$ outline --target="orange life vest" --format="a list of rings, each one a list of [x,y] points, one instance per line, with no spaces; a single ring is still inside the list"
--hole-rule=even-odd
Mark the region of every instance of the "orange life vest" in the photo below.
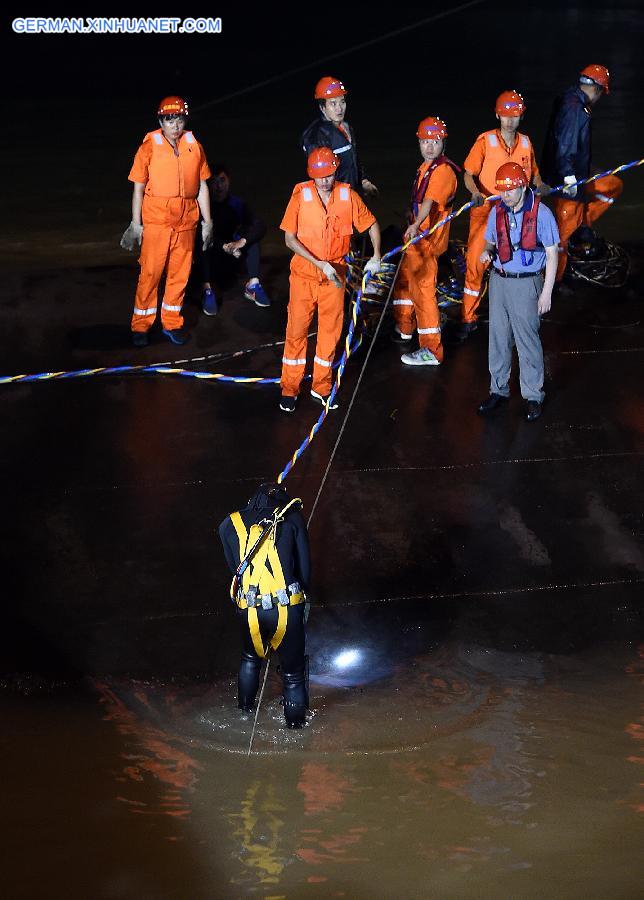
[[[146,195],[155,197],[196,199],[200,186],[200,174],[202,159],[201,149],[192,132],[185,132],[179,140],[176,154],[169,142],[163,137],[162,129],[146,134],[145,140],[151,141],[152,152],[148,170],[149,175],[145,190]]]
[[[300,183],[300,205],[298,213],[298,223],[297,238],[316,259],[339,263],[349,251],[351,238],[353,231],[353,218],[350,184],[335,182],[326,210],[318,194],[314,181]]]
[[[485,157],[481,171],[476,177],[483,194],[489,196],[497,193],[495,186],[496,173],[499,167],[505,163],[510,161],[518,163],[524,170],[530,183],[533,175],[531,162],[532,158],[532,146],[529,138],[521,133],[517,133],[515,145],[509,152],[504,142],[499,136],[497,130],[492,130],[481,134],[477,140],[485,139]]]

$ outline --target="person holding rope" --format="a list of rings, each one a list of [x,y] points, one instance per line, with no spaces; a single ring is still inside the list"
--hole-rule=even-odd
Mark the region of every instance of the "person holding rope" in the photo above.
[[[608,175],[597,179],[579,190],[575,182],[589,178],[591,163],[591,119],[592,109],[603,95],[609,93],[610,73],[606,67],[592,63],[581,70],[577,84],[564,92],[554,103],[545,141],[542,165],[545,177],[553,184],[566,184],[562,192],[564,196],[555,198],[555,215],[560,235],[560,252],[555,283],[560,286],[565,273],[568,257],[567,249],[570,237],[581,225],[591,226],[614,202],[622,193],[623,183],[616,175]]]
[[[480,303],[482,282],[487,266],[481,262],[485,241],[484,234],[489,213],[489,205],[485,205],[485,199],[495,193],[494,185],[497,169],[506,162],[515,162],[522,166],[529,182],[533,182],[539,194],[546,195],[551,189],[542,181],[530,138],[518,130],[526,109],[525,101],[519,93],[513,90],[501,92],[494,107],[499,126],[478,136],[464,163],[464,182],[472,197],[472,201],[466,261],[466,273],[463,296],[461,324],[457,333],[458,340],[465,341],[477,328],[477,311]]]
[[[396,338],[404,342],[411,341],[415,325],[419,338],[419,349],[401,356],[401,361],[408,366],[439,365],[443,359],[443,347],[441,339],[440,313],[436,297],[436,285],[439,257],[447,248],[450,224],[446,223],[431,234],[409,247],[403,257],[393,295],[393,307]],[[450,214],[457,187],[456,166],[443,154],[444,144],[448,134],[446,124],[437,117],[427,117],[420,122],[416,133],[423,161],[417,171],[412,190],[410,221],[404,235],[405,243],[415,238],[418,233],[428,229]]]
[[[292,252],[287,328],[282,367],[280,409],[288,413],[294,412],[305,368],[308,329],[317,309],[318,323],[311,395],[314,400],[327,407],[332,385],[332,365],[343,324],[346,265],[344,258],[348,252],[354,228],[360,233],[368,230],[375,254],[366,263],[365,270],[374,276],[380,268],[380,231],[377,221],[351,186],[335,180],[340,160],[328,147],[313,149],[308,158],[307,169],[310,180],[296,185],[279,227],[285,232],[285,244]],[[331,409],[338,408],[334,400]]]
[[[121,240],[121,248],[131,251],[141,246],[140,263],[141,269],[136,291],[131,327],[134,347],[145,347],[148,343],[148,333],[156,318],[159,286],[162,276],[166,276],[165,291],[161,307],[162,332],[175,344],[184,344],[188,339],[183,323],[182,310],[186,287],[191,271],[195,236],[201,213],[202,221],[201,231],[204,252],[212,245],[213,226],[207,180],[211,175],[203,148],[190,131],[185,131],[188,109],[187,101],[171,95],[160,102],[157,113],[160,128],[147,134],[137,152],[128,178],[133,182],[132,219]]]
[[[280,658],[283,684],[284,712],[287,725],[295,729],[304,725],[308,699],[305,647],[305,593],[310,582],[310,556],[307,527],[301,512],[301,500],[290,498],[283,486],[273,483],[265,483],[251,496],[246,507],[229,515],[219,526],[219,534],[228,566],[234,574],[230,596],[237,605],[242,637],[242,654],[238,679],[238,706],[245,713],[251,712],[257,695],[262,660],[276,650]]]
[[[489,396],[478,407],[479,414],[486,415],[508,401],[513,345],[517,346],[521,393],[526,402],[526,420],[531,422],[540,417],[545,394],[543,390],[544,372],[543,351],[539,336],[540,316],[549,312],[557,262],[559,235],[553,214],[530,188],[528,178],[522,166],[513,161],[498,167],[493,191],[501,196],[489,212],[485,233],[485,244],[481,259],[483,265],[493,264],[490,278],[488,362],[491,379]]]

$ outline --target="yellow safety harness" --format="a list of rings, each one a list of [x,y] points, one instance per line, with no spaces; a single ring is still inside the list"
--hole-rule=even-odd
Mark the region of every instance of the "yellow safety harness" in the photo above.
[[[271,517],[251,526],[248,531],[238,511],[232,513],[230,518],[238,538],[240,553],[240,563],[233,578],[230,591],[231,597],[240,609],[247,609],[249,628],[255,650],[260,657],[265,658],[270,647],[277,650],[285,635],[288,617],[288,606],[304,602],[305,597],[298,585],[298,592],[288,591],[293,585],[287,586],[275,543],[277,525],[284,520],[285,514],[296,503],[301,504],[301,499],[295,498],[282,509],[275,510]],[[260,600],[262,608],[271,608],[277,603],[278,613],[277,629],[265,647],[261,637],[255,599]]]

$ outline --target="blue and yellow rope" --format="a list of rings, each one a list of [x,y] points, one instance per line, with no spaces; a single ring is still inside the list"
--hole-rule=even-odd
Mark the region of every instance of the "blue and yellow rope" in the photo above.
[[[277,384],[281,380],[276,377],[231,376],[219,373],[199,372],[164,364],[160,365],[131,365],[90,368],[72,371],[47,372],[0,377],[0,384],[30,383],[44,381],[72,379],[103,375],[148,374],[171,375],[238,384],[251,385]],[[358,348],[362,341],[362,333],[353,341],[367,283],[372,280],[377,284],[393,289],[392,276],[396,266],[388,261],[474,206],[473,201],[468,201],[430,228],[418,234],[414,238],[386,253],[382,258],[382,270],[375,276],[363,275],[352,306],[352,319],[345,339],[343,353],[339,363],[335,363],[336,377],[328,402],[334,399],[339,389],[348,359]],[[328,403],[307,435],[277,478],[279,484],[283,481],[311,443],[329,413]],[[588,184],[600,178],[617,174],[644,164],[644,157],[576,182],[577,187]],[[348,257],[349,275],[355,277],[356,269],[356,258]],[[499,194],[486,198],[486,202],[490,203],[500,199]],[[552,189],[552,193],[562,191],[566,185],[562,184]]]
[[[361,287],[358,291],[354,305],[352,319],[345,343],[345,348],[336,375],[336,379],[329,397],[329,401],[308,434],[279,474],[277,478],[278,483],[282,483],[313,440],[327,416],[329,411],[329,404],[334,400],[340,385],[343,373],[348,359],[351,354],[350,342],[360,309],[362,299],[369,276],[366,272],[362,279]],[[404,253],[410,246],[423,239],[474,206],[473,201],[468,201],[430,228],[418,234],[414,238],[385,254],[381,262],[385,262],[400,253]],[[578,185],[586,184],[605,176],[618,173],[644,164],[644,157],[577,182]],[[494,195],[485,199],[489,203],[500,199],[500,195]],[[562,184],[552,189],[552,194],[561,190],[566,186]]]

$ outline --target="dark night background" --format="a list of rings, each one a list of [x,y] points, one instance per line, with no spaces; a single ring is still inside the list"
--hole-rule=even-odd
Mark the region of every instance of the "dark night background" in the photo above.
[[[348,116],[356,129],[365,167],[382,192],[377,211],[384,224],[400,219],[416,160],[415,128],[420,117],[436,113],[447,121],[450,131],[447,153],[461,163],[475,135],[490,126],[494,99],[500,90],[513,87],[525,95],[529,109],[523,125],[539,154],[552,97],[573,81],[579,68],[589,61],[603,62],[612,72],[614,91],[596,108],[595,164],[605,166],[636,157],[642,147],[628,112],[644,81],[638,64],[642,43],[642,18],[633,15],[632,4],[579,4],[567,9],[556,3],[519,5],[482,2],[445,16],[457,4],[401,8],[400,15],[376,16],[365,8],[350,8],[320,17],[309,7],[278,7],[248,10],[215,8],[209,14],[222,16],[223,32],[218,35],[142,35],[66,36],[13,34],[7,16],[3,31],[3,62],[12,99],[12,127],[2,143],[5,201],[1,255],[8,264],[60,259],[61,251],[48,243],[63,231],[71,243],[112,240],[127,222],[130,188],[126,179],[131,159],[144,133],[156,127],[155,108],[161,96],[175,92],[189,98],[193,112],[190,125],[204,145],[210,160],[223,159],[231,164],[237,189],[251,196],[270,226],[268,243],[282,249],[276,227],[292,185],[305,174],[298,136],[317,112],[311,98],[316,79],[329,72],[343,79],[350,90]],[[88,262],[122,260],[118,250],[96,247],[87,255],[80,247],[76,255]],[[442,17],[397,36],[388,33],[433,16]],[[600,42],[581,40],[591,18]],[[278,76],[270,86],[252,89],[258,82]],[[352,52],[351,47],[380,38],[384,39]],[[249,88],[248,93],[220,102],[221,98]],[[62,250],[64,261],[73,264],[75,254]],[[6,247],[12,239],[27,246]],[[316,62],[337,53],[331,62]]]

